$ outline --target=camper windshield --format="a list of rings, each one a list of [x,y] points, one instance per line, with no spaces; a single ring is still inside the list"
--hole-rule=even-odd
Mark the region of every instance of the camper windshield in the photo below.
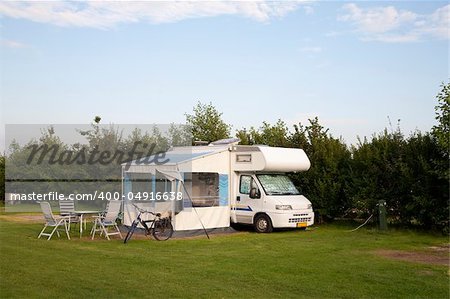
[[[285,175],[281,174],[261,174],[257,176],[264,190],[267,195],[299,195],[300,193],[289,178]]]

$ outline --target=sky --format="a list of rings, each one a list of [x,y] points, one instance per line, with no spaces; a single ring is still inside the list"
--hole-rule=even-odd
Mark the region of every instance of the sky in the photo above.
[[[449,2],[417,1],[383,2],[249,1],[156,2],[94,1],[28,2],[4,1],[0,3],[0,72],[1,126],[8,124],[89,124],[96,115],[102,116],[102,123],[129,124],[150,124],[185,123],[185,113],[191,113],[196,102],[211,103],[223,114],[223,120],[233,126],[232,135],[237,129],[261,126],[263,121],[274,123],[281,118],[289,127],[300,122],[307,125],[307,119],[317,116],[322,125],[328,128],[334,137],[342,137],[348,144],[356,142],[357,136],[364,137],[397,126],[398,119],[405,134],[415,130],[428,131],[435,123],[436,96],[442,82],[449,82]],[[0,143],[5,142],[4,128],[0,136]]]

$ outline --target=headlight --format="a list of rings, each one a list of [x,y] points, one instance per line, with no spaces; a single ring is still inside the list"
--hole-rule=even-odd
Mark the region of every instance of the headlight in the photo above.
[[[308,204],[307,209],[312,209],[312,204]]]
[[[275,208],[276,206],[276,210],[292,210],[292,206],[290,205],[276,205]]]

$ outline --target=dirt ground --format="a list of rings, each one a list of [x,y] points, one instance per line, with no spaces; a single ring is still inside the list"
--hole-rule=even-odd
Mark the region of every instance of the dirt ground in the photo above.
[[[33,223],[40,222],[44,223],[45,222],[44,218],[42,214],[35,215],[27,214],[10,214],[6,215],[0,215],[0,220],[5,220],[15,222],[24,222]]]
[[[412,262],[427,264],[439,265],[443,265],[450,266],[449,258],[450,248],[450,244],[441,244],[443,245],[429,247],[422,251],[412,251],[394,250],[390,250],[382,249],[375,251],[375,254],[386,258],[405,261]]]

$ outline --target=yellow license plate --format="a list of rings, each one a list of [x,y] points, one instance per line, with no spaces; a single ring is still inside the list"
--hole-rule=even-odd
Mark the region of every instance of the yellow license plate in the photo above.
[[[307,227],[307,223],[305,222],[298,222],[297,225],[297,227]]]

